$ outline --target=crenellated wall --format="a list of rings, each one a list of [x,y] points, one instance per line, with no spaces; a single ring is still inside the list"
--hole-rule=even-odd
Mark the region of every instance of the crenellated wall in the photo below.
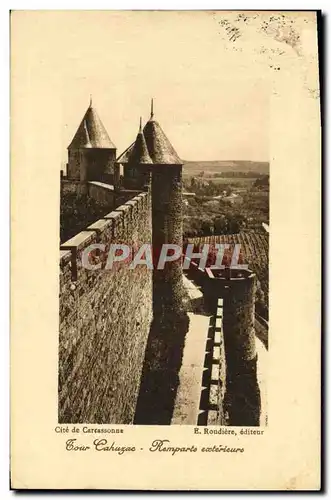
[[[255,274],[248,270],[233,270],[216,271],[209,268],[200,271],[196,262],[191,262],[191,266],[187,273],[189,277],[199,285],[203,291],[205,308],[214,316],[220,351],[214,358],[220,360],[220,383],[217,392],[218,402],[217,400],[218,412],[215,412],[217,425],[225,422],[229,425],[259,425],[261,409],[260,391],[257,378],[257,356],[255,340],[255,295],[256,289]]]
[[[141,193],[76,235],[61,246],[60,257],[60,328],[59,351],[59,423],[132,423],[135,411],[143,362],[152,313],[152,271],[145,266],[138,266],[133,270],[129,270],[126,263],[119,264],[115,270],[88,270],[82,267],[82,254],[85,248],[93,243],[104,243],[107,251],[111,243],[139,244],[151,242],[151,210],[149,193]]]

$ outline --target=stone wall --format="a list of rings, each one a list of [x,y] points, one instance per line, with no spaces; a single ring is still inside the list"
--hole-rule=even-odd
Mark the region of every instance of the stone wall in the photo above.
[[[81,190],[82,185],[79,182],[76,184],[70,181],[61,182],[60,213],[60,239],[61,243],[73,237],[88,226],[114,209],[114,192],[111,190],[105,190],[97,186],[93,186],[93,191],[91,188],[91,194],[94,196],[89,196],[88,192]],[[87,188],[87,184],[84,186]]]
[[[88,181],[85,190],[82,190],[82,185],[81,181],[68,179],[67,177],[61,177],[61,194],[74,193],[78,196],[84,193],[94,200],[103,204],[107,203],[112,208],[114,208],[125,203],[135,196],[141,193],[142,189],[126,189],[116,190],[113,184],[105,182],[95,181]]]
[[[59,346],[59,423],[99,423],[128,424],[133,422],[138,394],[140,379],[152,313],[152,271],[143,266],[138,266],[133,270],[129,270],[126,263],[121,264],[114,270],[88,270],[81,267],[82,251],[92,243],[104,243],[107,251],[111,243],[142,244],[151,241],[151,226],[150,197],[149,193],[141,193],[117,209],[96,222],[61,246],[60,259],[60,323]]]
[[[88,184],[88,196],[96,201],[103,203],[107,203],[112,204],[113,208],[115,205],[115,201],[114,186],[106,183],[95,181],[89,181]]]
[[[228,270],[215,276],[208,268],[207,273],[209,277],[209,294],[223,298],[222,325],[224,338],[225,358],[227,370],[226,377],[226,392],[224,398],[222,411],[227,411],[229,425],[248,426],[259,425],[261,408],[260,393],[257,378],[257,357],[255,339],[255,306],[256,276],[249,270],[231,270],[231,277]]]
[[[189,325],[189,319],[183,306],[183,287],[181,257],[175,261],[165,263],[164,270],[153,269],[153,310],[154,316],[147,344],[143,372],[135,421],[138,425],[167,425],[171,423],[177,390],[179,385],[179,373],[182,363],[182,359],[185,340]],[[163,244],[175,244],[182,248],[182,167],[177,165],[153,165],[152,172],[152,209],[153,231],[153,254],[156,264]]]
[[[116,149],[94,149],[87,150],[88,166],[88,180],[102,180],[104,175],[113,175],[114,164],[116,157]]]
[[[256,323],[255,312],[255,301],[256,283],[255,274],[248,270],[231,270],[231,276],[228,269],[221,272],[208,269],[200,270],[195,262],[191,262],[190,268],[187,272],[188,277],[201,287],[204,297],[204,307],[209,314],[215,316],[216,331],[220,336],[218,341],[220,345],[219,360],[220,372],[218,398],[216,416],[214,421],[223,425],[254,426],[260,423],[261,404],[260,393],[257,378],[257,358],[255,340],[255,327]]]
[[[65,179],[61,179],[61,194],[74,193],[78,193],[79,191],[79,189],[80,181],[71,180]]]
[[[133,190],[121,189],[115,191],[115,202],[116,206],[120,206],[120,205],[124,204],[131,199],[141,192],[141,190]]]
[[[229,371],[233,371],[235,377],[246,363],[249,363],[256,358],[255,335],[255,303],[256,279],[255,274],[248,270],[243,273],[243,278],[233,278],[228,280],[224,280],[224,284],[220,283],[222,288],[221,293],[224,305],[223,322],[224,334],[227,358],[227,364]]]
[[[68,178],[72,180],[79,180],[80,178],[80,154],[79,150],[68,150],[68,157],[67,174]]]
[[[85,149],[84,152],[87,161],[86,178],[89,180],[102,180],[107,176],[113,178],[114,169],[114,165],[116,157],[116,149],[100,149],[95,148],[91,149]],[[79,180],[81,177],[81,150],[68,149],[68,158],[67,175],[70,180]]]

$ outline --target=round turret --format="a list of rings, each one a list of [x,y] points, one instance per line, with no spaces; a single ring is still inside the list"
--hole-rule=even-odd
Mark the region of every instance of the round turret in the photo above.
[[[116,157],[116,147],[112,142],[94,107],[92,107],[92,99],[88,108],[68,148],[68,178],[74,180],[80,180],[82,176],[81,173],[81,168],[86,168],[86,173],[82,173],[86,180],[113,181],[114,165]],[[81,161],[81,150],[85,150],[84,158],[85,166]]]

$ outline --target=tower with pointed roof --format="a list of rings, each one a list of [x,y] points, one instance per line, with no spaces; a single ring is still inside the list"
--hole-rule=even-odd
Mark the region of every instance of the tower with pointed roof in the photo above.
[[[152,239],[154,254],[157,258],[163,244],[174,244],[182,248],[182,169],[183,163],[159,124],[155,119],[152,99],[151,114],[150,119],[146,124],[143,132],[150,157],[153,163],[152,168]],[[154,269],[153,284],[153,303],[154,317],[176,317],[176,314],[182,311],[183,286],[182,281],[182,265],[181,258],[174,261],[165,263],[165,269]]]
[[[141,124],[136,140],[117,158],[115,165],[116,172],[121,164],[124,169],[124,188],[144,189],[148,186],[151,193],[152,203],[152,240],[155,262],[156,264],[163,244],[174,244],[182,248],[182,169],[183,163],[159,124],[154,117],[153,100],[152,98],[150,118],[143,128]],[[176,317],[175,313],[182,310],[182,261],[178,260],[166,263],[164,269],[153,269],[153,301],[154,317]]]
[[[71,142],[68,147],[68,160],[67,173],[68,179],[75,180],[79,180],[83,183],[89,180],[105,181],[113,181],[114,165],[116,157],[116,147],[112,142],[92,103],[92,97],[89,106]]]
[[[125,169],[125,178],[126,184],[131,184],[127,187],[131,187],[137,189],[147,189],[150,184],[151,178],[151,166],[153,162],[149,154],[142,128],[142,120],[140,117],[140,124],[138,133],[135,141],[130,149],[128,156],[127,165]]]

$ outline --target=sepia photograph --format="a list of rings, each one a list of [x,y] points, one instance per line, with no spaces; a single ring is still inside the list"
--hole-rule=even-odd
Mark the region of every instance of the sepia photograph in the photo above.
[[[268,310],[269,284],[269,171],[269,127],[270,85],[258,78],[238,76],[236,68],[229,70],[235,58],[237,65],[244,63],[245,55],[239,51],[226,54],[221,37],[215,49],[224,60],[224,70],[213,76],[197,54],[202,51],[202,40],[197,36],[189,44],[182,43],[177,54],[169,53],[157,23],[168,25],[168,13],[150,13],[146,15],[156,27],[133,38],[125,36],[130,25],[138,31],[142,14],[105,14],[114,29],[98,34],[111,49],[111,61],[84,73],[83,81],[72,79],[64,89],[61,131],[64,143],[60,173],[60,301],[58,415],[60,423],[259,426],[267,425]],[[191,37],[200,23],[217,25],[221,35],[229,32],[228,14],[207,12],[191,17],[185,26]],[[259,15],[237,13],[233,15],[228,45],[234,44],[242,29],[257,22]],[[147,57],[152,36],[159,37],[158,59]],[[178,12],[171,21],[175,28],[183,26],[189,15]],[[112,68],[126,64],[127,75],[116,81]],[[269,22],[277,26],[287,23],[284,15],[270,16]],[[116,55],[116,36],[120,36],[123,47]],[[90,37],[82,41],[88,49]]]
[[[16,489],[215,490],[317,490],[320,486],[320,382],[321,378],[320,279],[321,122],[319,68],[320,16],[316,11],[190,10],[24,10],[11,12],[11,204],[12,259],[11,364],[11,485]]]

